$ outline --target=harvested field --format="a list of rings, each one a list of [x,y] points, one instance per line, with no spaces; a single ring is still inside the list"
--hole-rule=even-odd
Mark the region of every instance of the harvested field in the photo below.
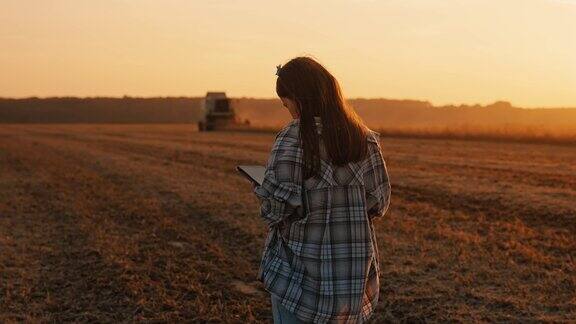
[[[0,322],[59,322],[66,321],[117,322],[122,321],[271,322],[269,297],[255,280],[266,232],[251,185],[235,173],[235,164],[265,164],[274,138],[274,133],[229,131],[198,133],[191,125],[37,125],[0,125]],[[388,215],[376,220],[381,260],[381,301],[372,321],[576,321],[576,147],[540,144],[382,137],[382,146],[392,182],[392,201]]]

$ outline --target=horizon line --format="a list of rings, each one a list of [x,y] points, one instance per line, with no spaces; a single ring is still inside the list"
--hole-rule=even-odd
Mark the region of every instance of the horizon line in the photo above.
[[[443,107],[452,106],[456,107],[463,106],[472,107],[477,105],[484,107],[491,105],[498,102],[508,102],[513,108],[528,109],[576,109],[576,104],[573,106],[536,106],[526,107],[516,106],[506,99],[498,99],[487,104],[473,103],[451,103],[440,105],[435,105],[429,100],[405,98],[400,99],[396,98],[382,97],[346,97],[345,101],[354,100],[378,100],[401,101],[412,101],[424,103],[428,103],[433,107]],[[49,99],[65,98],[82,99],[96,99],[100,98],[119,99],[126,98],[147,99],[162,98],[166,99],[173,98],[202,98],[206,95],[171,95],[163,96],[159,95],[145,96],[123,95],[119,96],[102,95],[90,96],[64,95],[37,96],[31,94],[30,96],[10,97],[0,96],[0,100],[15,100],[38,99],[42,100]],[[281,100],[276,97],[259,97],[242,95],[244,96],[226,96],[230,99],[243,99],[266,100]],[[217,91],[221,93],[226,91]]]

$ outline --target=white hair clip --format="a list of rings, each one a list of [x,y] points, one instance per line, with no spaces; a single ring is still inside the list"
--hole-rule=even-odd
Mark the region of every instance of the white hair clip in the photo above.
[[[276,74],[277,75],[279,76],[279,73],[282,67],[281,65],[282,64],[276,66],[277,69]]]

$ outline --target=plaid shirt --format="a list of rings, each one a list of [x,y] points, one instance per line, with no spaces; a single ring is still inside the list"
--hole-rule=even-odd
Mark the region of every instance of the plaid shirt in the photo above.
[[[299,138],[299,119],[293,119],[276,136],[266,168],[263,184],[253,188],[261,203],[260,214],[270,227],[264,249],[257,279],[262,281],[267,291],[279,297],[283,306],[304,321],[350,323],[365,322],[372,314],[379,299],[379,255],[372,221],[376,217],[384,215],[389,206],[391,189],[385,163],[381,151],[378,133],[373,131],[367,139],[369,150],[368,157],[362,161],[350,163],[343,167],[331,166],[321,139],[321,176],[304,180],[305,194],[302,194],[302,150]],[[322,126],[317,116],[316,122],[318,131],[321,136]],[[374,201],[374,206],[368,210],[366,206],[371,206]],[[302,213],[303,206],[308,208]]]

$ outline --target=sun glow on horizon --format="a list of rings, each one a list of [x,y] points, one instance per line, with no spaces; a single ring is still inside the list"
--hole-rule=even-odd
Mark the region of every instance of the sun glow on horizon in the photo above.
[[[234,97],[274,97],[275,66],[297,55],[313,55],[340,80],[345,97],[408,99],[428,100],[435,105],[452,104],[486,104],[499,100],[506,100],[523,107],[576,107],[576,0],[470,0],[466,1],[418,0],[371,1],[367,0],[297,0],[280,2],[260,0],[233,1],[137,0],[79,1],[70,0],[40,1],[0,0],[0,41],[1,97],[54,96],[200,96],[209,90],[222,90]]]

